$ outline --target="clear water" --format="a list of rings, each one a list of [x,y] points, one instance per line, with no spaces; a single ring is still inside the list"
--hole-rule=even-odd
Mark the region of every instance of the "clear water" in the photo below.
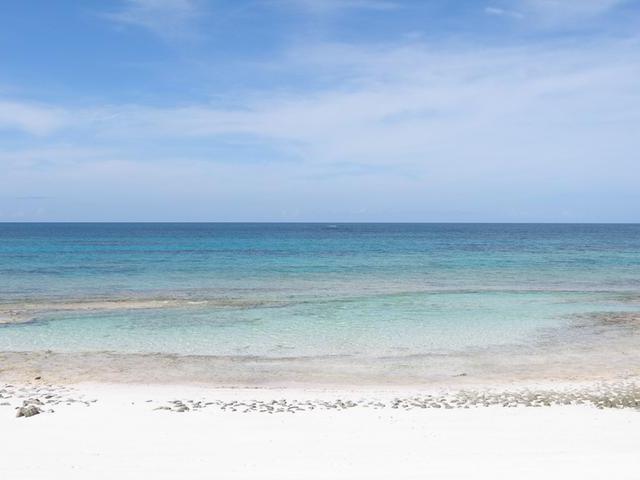
[[[289,356],[356,355],[409,355],[531,343],[541,333],[568,323],[577,315],[593,312],[640,310],[640,225],[427,224],[0,224],[0,309],[17,311],[25,306],[36,312],[34,322],[0,325],[0,350],[156,352],[213,355]],[[118,300],[117,308],[78,308],[78,302],[96,302]],[[153,304],[151,308],[135,308],[129,303],[142,300],[170,300],[166,305]]]

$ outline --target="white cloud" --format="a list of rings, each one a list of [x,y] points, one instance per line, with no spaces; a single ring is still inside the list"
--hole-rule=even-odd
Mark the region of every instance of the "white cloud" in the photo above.
[[[551,51],[533,48],[492,49],[450,52],[435,51],[416,46],[376,50],[329,45],[292,55],[290,67],[309,72],[335,70],[345,77],[337,88],[298,95],[251,95],[241,109],[230,110],[201,105],[164,109],[130,106],[117,109],[118,123],[102,126],[101,131],[114,135],[135,134],[169,136],[210,136],[236,134],[255,136],[306,149],[306,158],[331,161],[358,158],[368,162],[394,162],[390,155],[409,157],[414,161],[424,162],[421,153],[441,149],[446,143],[453,153],[462,149],[456,142],[460,135],[466,135],[472,143],[492,138],[504,146],[504,133],[545,134],[551,122],[570,127],[564,134],[567,139],[601,128],[607,130],[612,123],[639,119],[640,91],[634,79],[640,75],[635,45],[620,45],[587,49],[572,47]]]
[[[510,10],[503,8],[491,6],[485,7],[485,12],[487,15],[502,16],[515,18],[520,19],[524,18],[524,14],[518,11]]]
[[[547,15],[565,17],[598,15],[604,13],[629,1],[630,0],[518,0],[524,9],[538,12]]]
[[[393,1],[385,0],[280,0],[280,3],[287,3],[307,10],[316,13],[326,13],[339,10],[352,9],[387,10],[391,10],[399,8],[399,4]]]
[[[194,22],[201,13],[194,0],[126,0],[123,8],[118,12],[104,14],[105,18],[122,25],[134,26],[146,29],[160,36],[167,38],[177,38],[190,37],[194,35]]]
[[[550,27],[576,23],[593,19],[609,12],[624,4],[636,0],[506,0],[488,5],[484,12],[490,15],[510,17],[519,19],[526,18],[540,25]]]
[[[28,147],[30,148],[0,150],[0,163],[5,169],[9,168],[18,170],[36,168],[48,165],[59,167],[65,165],[75,165],[82,163],[100,161],[118,156],[117,152],[109,149],[100,148],[96,148],[89,145],[85,146],[69,144],[59,144],[54,142],[43,147]]]
[[[18,130],[37,135],[44,135],[49,134],[61,128],[69,123],[70,119],[68,113],[65,109],[59,107],[33,104],[25,102],[0,100],[0,130],[6,129],[11,130]]]

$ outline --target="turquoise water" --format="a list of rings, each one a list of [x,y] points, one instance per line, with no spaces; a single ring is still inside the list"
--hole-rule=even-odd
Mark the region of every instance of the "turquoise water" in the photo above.
[[[156,352],[213,355],[284,356],[361,355],[391,356],[460,351],[502,345],[524,345],[587,314],[640,310],[640,225],[341,224],[0,224],[0,312],[29,315],[30,322],[0,325],[0,350]]]

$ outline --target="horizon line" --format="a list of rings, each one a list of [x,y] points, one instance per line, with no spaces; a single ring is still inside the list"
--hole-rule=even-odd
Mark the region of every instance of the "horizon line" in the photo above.
[[[554,221],[525,221],[519,222],[497,221],[0,221],[0,225],[5,224],[237,224],[289,224],[293,225],[298,224],[324,224],[347,225],[361,224],[364,225],[370,224],[425,225],[462,225],[466,224],[495,225],[640,225],[640,221],[636,222],[627,222],[605,221],[596,222],[590,221],[570,221],[566,222]]]

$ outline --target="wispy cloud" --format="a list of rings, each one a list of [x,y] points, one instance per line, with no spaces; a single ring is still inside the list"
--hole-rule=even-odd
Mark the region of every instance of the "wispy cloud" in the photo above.
[[[12,100],[4,100],[0,99],[0,130],[17,130],[26,132],[35,135],[47,135],[67,125],[70,120],[67,110],[61,107],[43,105]]]
[[[507,1],[500,1],[489,4],[485,9],[486,14],[520,19],[526,18],[540,25],[553,26],[558,26],[590,20],[608,13],[626,4],[634,2],[636,0],[511,0]]]
[[[378,10],[391,10],[399,8],[400,4],[394,1],[386,0],[279,0],[278,3],[291,5],[316,13],[324,13],[333,12],[341,10],[357,9]]]
[[[542,165],[570,170],[586,162],[600,162],[611,144],[631,148],[636,141],[629,131],[632,125],[640,126],[640,91],[633,80],[640,76],[639,59],[634,47],[621,44],[585,52],[572,48],[551,51],[529,48],[439,52],[418,46],[410,46],[382,51],[333,45],[310,51],[297,57],[309,59],[312,68],[335,69],[351,79],[334,89],[299,96],[294,95],[248,101],[241,110],[223,110],[201,106],[184,107],[168,110],[132,108],[123,115],[122,131],[165,136],[178,135],[213,136],[230,134],[254,136],[297,151],[299,158],[313,162],[332,163],[340,161],[362,162],[369,165],[412,166],[439,176],[458,163],[471,171],[476,159],[483,168],[520,162],[523,171],[540,169]],[[617,56],[611,59],[611,50],[617,51]]]
[[[137,27],[146,29],[155,34],[169,39],[194,37],[195,33],[194,23],[202,12],[195,0],[125,0],[123,6],[119,11],[104,13],[104,17],[120,25]]]
[[[522,19],[525,15],[521,12],[513,10],[509,10],[504,8],[492,6],[487,6],[484,11],[488,15],[501,16],[514,18],[518,19]]]
[[[552,16],[564,17],[585,16],[599,15],[630,1],[631,0],[518,0],[522,8],[533,11]]]

